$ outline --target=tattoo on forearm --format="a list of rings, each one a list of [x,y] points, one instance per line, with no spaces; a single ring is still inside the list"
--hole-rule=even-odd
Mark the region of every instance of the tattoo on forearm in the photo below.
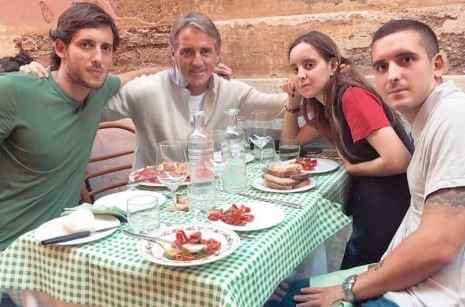
[[[453,208],[465,208],[465,187],[458,187],[454,188],[441,189],[433,193],[428,196],[426,201],[425,206],[444,206],[448,205]]]

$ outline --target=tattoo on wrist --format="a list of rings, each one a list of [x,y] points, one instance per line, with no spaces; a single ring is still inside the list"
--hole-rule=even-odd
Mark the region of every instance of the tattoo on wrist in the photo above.
[[[379,269],[383,266],[384,262],[382,259],[380,262],[378,262],[374,268],[375,271]]]

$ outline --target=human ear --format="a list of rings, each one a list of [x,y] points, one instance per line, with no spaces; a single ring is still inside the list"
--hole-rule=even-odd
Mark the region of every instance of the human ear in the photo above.
[[[67,46],[66,45],[62,40],[58,39],[56,39],[54,43],[54,46],[55,52],[61,59],[65,58]]]
[[[433,56],[432,61],[434,68],[434,75],[435,79],[438,79],[442,77],[448,70],[448,63],[446,54],[442,51],[440,51],[440,52]]]
[[[332,71],[331,76],[334,74],[338,67],[339,63],[336,58],[332,58],[330,61],[330,65],[331,71]]]

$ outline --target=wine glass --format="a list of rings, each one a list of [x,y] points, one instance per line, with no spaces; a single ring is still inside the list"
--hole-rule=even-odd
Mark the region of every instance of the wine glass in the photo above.
[[[158,180],[170,190],[174,208],[176,209],[176,201],[175,192],[180,185],[184,182],[187,176],[187,162],[184,150],[180,141],[163,141],[158,144],[157,165],[158,170],[157,175]]]
[[[231,152],[227,136],[225,130],[212,130],[213,144],[213,163],[215,174],[215,188],[217,192],[217,195],[219,195],[222,189],[221,180],[224,168],[226,164],[231,158]],[[220,201],[218,196],[216,200]]]
[[[262,155],[263,147],[272,140],[271,133],[271,123],[268,118],[266,111],[261,110],[252,112],[250,118],[253,122],[253,127],[250,133],[249,139],[259,150],[259,157],[260,165],[263,165],[263,159]]]
[[[282,161],[288,160],[295,159],[299,156],[300,152],[300,146],[296,137],[284,137],[286,138],[281,138],[279,148],[279,153]]]

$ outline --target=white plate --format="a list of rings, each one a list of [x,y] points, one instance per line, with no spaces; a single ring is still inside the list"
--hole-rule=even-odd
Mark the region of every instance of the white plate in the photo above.
[[[340,165],[335,161],[330,159],[316,158],[317,162],[316,166],[313,170],[309,171],[312,174],[319,174],[323,173],[330,172],[337,169]],[[294,163],[295,159],[291,160],[285,162],[289,163]],[[306,171],[304,170],[304,172],[308,172]]]
[[[63,222],[67,216],[64,216],[51,220],[43,224],[37,228],[35,232],[35,236],[38,241],[42,241],[48,239],[60,236],[70,234],[63,227]],[[70,241],[58,243],[55,245],[76,245],[85,243],[95,241],[108,236],[117,230],[117,228],[106,231],[92,234],[88,237],[77,239]],[[115,217],[111,215],[95,215],[95,230],[116,226],[120,225],[120,221]]]
[[[157,192],[150,191],[136,190],[128,190],[124,191],[115,193],[104,196],[98,199],[94,203],[95,208],[102,207],[116,207],[126,212],[127,201],[130,197],[142,195],[151,195],[156,197],[160,206],[166,201],[166,197],[162,194]]]
[[[316,180],[313,178],[309,178],[310,182],[308,185],[301,187],[289,190],[283,190],[273,189],[265,186],[264,184],[264,180],[262,178],[258,178],[252,182],[252,186],[257,189],[263,191],[267,192],[282,193],[289,193],[300,192],[308,190],[312,188],[316,185]]]
[[[152,236],[160,236],[160,237],[171,241],[175,241],[175,234],[177,230],[184,230],[187,235],[197,231],[201,231],[202,238],[207,239],[214,239],[221,242],[221,247],[219,253],[202,259],[187,261],[171,260],[163,257],[164,249],[157,244],[143,240],[139,247],[139,253],[146,259],[150,261],[161,265],[183,267],[195,266],[213,262],[225,258],[236,250],[240,242],[240,238],[234,231],[213,225],[209,224],[180,224],[161,229],[155,233],[151,233]]]
[[[165,185],[161,183],[160,183],[140,181],[136,183],[139,185],[155,187],[165,187]],[[135,181],[134,177],[134,173],[140,171],[144,169],[142,168],[130,173],[129,176],[129,183],[133,182]],[[180,184],[180,186],[189,185],[191,184],[190,180],[188,181],[184,181],[184,182]]]
[[[236,231],[252,231],[266,229],[274,226],[280,223],[284,218],[284,212],[280,208],[269,203],[260,202],[250,203],[239,203],[239,202],[235,204],[238,206],[244,205],[250,208],[251,210],[250,214],[254,215],[254,220],[251,222],[249,222],[242,226],[231,225],[224,222],[220,220],[216,221],[210,221],[210,223],[229,229]],[[226,205],[221,207],[226,210],[232,205]]]

